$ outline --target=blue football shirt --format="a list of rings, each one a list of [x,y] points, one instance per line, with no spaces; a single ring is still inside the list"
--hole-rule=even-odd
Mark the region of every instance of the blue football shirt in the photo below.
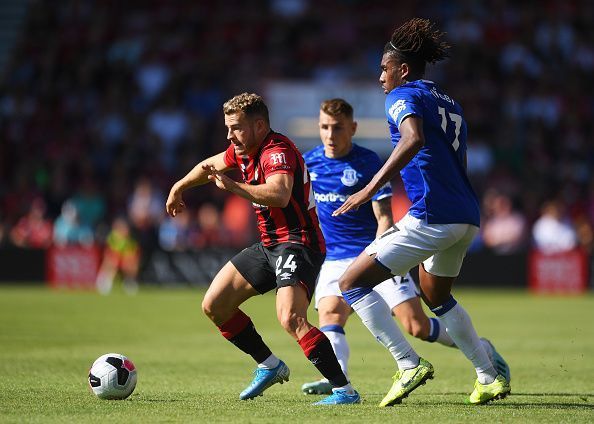
[[[331,215],[348,197],[365,187],[382,166],[382,162],[376,153],[367,149],[354,144],[348,155],[340,158],[329,158],[325,156],[322,144],[307,152],[303,156],[309,171],[313,188],[319,218],[327,249],[326,258],[332,260],[355,257],[359,255],[363,249],[375,239],[377,228],[377,221],[374,215],[371,202],[361,205],[358,210],[335,217]],[[376,201],[392,195],[391,187],[389,183],[378,191],[372,200]]]
[[[403,120],[412,115],[422,118],[425,144],[417,154],[400,172],[408,197],[412,204],[409,213],[416,218],[423,219],[432,224],[466,223],[480,226],[480,216],[478,200],[467,177],[464,162],[467,146],[467,128],[461,106],[445,93],[432,81],[418,80],[398,86],[386,96],[385,109],[392,141],[395,147],[401,136],[399,128]]]

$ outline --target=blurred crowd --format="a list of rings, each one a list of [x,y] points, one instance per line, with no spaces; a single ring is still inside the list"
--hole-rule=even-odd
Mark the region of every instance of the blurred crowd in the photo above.
[[[113,232],[129,226],[129,236],[145,251],[158,247],[168,250],[199,249],[206,246],[243,246],[256,238],[250,203],[209,186],[186,194],[191,210],[172,221],[164,215],[164,203],[170,185],[200,160],[227,147],[221,105],[228,97],[243,91],[259,91],[268,80],[277,78],[376,82],[382,47],[395,27],[413,15],[434,19],[454,46],[451,59],[428,74],[464,106],[469,129],[469,172],[482,203],[483,226],[473,249],[490,249],[502,255],[522,251],[534,245],[552,252],[581,246],[590,253],[593,245],[594,201],[594,142],[594,80],[594,3],[585,0],[515,1],[348,1],[298,0],[161,1],[69,0],[60,2],[31,0],[26,23],[0,87],[0,243],[42,248],[54,244],[107,244]]]

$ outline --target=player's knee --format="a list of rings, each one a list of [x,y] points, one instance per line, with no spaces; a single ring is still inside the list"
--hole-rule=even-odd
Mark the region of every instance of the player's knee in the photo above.
[[[278,318],[281,325],[289,334],[293,335],[297,334],[298,330],[307,323],[307,319],[294,312],[290,311],[279,314]]]
[[[217,302],[217,299],[207,294],[202,301],[201,307],[204,314],[211,319],[215,318],[220,311],[220,302]]]
[[[325,323],[325,325],[330,324],[338,324],[347,319],[341,315],[339,311],[335,310],[324,310],[326,311],[319,310],[319,319],[320,323]]]
[[[354,280],[347,275],[347,272],[340,277],[338,282],[341,292],[344,292],[353,288]]]
[[[426,339],[428,335],[428,331],[424,328],[423,323],[417,320],[413,319],[406,319],[402,321],[403,327],[407,333],[416,338],[422,339],[422,340]]]

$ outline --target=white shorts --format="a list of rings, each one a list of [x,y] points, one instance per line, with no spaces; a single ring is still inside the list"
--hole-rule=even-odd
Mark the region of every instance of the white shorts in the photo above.
[[[338,282],[339,279],[349,266],[356,258],[345,258],[347,259],[330,260],[326,260],[321,267],[316,286],[315,295],[315,308],[318,309],[318,305],[321,298],[329,296],[335,296],[342,297]],[[411,276],[407,274],[405,277],[394,277],[375,286],[373,290],[377,291],[391,309],[405,301],[420,295]]]
[[[406,214],[392,229],[387,231],[368,246],[365,250],[370,255],[376,253],[376,260],[387,268],[395,275],[403,275],[418,264],[423,263],[425,270],[433,275],[445,277],[458,277],[467,249],[479,230],[476,226],[469,224],[428,224],[424,221]]]

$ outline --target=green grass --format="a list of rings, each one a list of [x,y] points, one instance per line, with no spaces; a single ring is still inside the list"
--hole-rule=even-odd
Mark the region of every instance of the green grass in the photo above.
[[[392,422],[594,422],[594,297],[535,297],[519,291],[483,291],[457,290],[456,296],[469,312],[479,333],[490,338],[512,367],[512,395],[505,400],[482,407],[465,406],[462,402],[472,388],[474,374],[471,365],[458,350],[414,340],[413,344],[419,353],[435,364],[436,378],[415,392],[399,406],[383,409],[376,406],[390,386],[394,362],[353,315],[347,327],[347,335],[351,344],[351,379],[365,401],[360,405],[336,407],[314,407],[310,404],[320,397],[302,395],[299,390],[302,383],[317,378],[316,370],[304,357],[298,345],[283,332],[275,319],[273,295],[261,296],[246,302],[245,309],[273,351],[287,362],[292,371],[290,383],[271,387],[264,396],[252,401],[238,401],[238,394],[250,381],[253,362],[224,339],[199,310],[203,292],[195,290],[146,290],[132,298],[119,293],[104,297],[91,293],[52,291],[40,288],[0,288],[0,422],[246,422],[351,422],[355,423]],[[129,355],[138,368],[138,386],[131,397],[124,401],[101,401],[89,392],[86,379],[89,367],[95,358],[108,351]]]

